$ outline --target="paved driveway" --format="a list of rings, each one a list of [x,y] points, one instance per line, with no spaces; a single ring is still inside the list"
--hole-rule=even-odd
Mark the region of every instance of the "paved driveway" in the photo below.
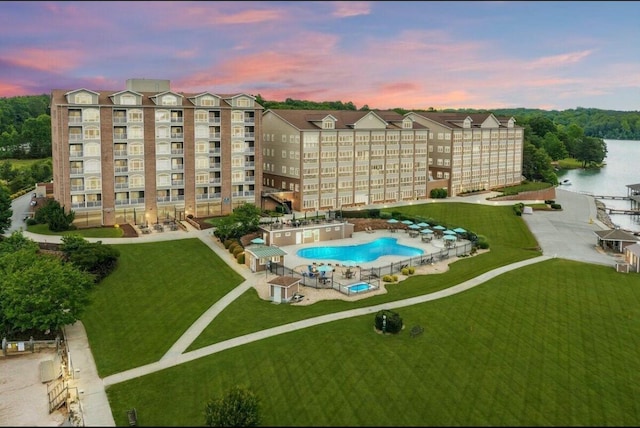
[[[593,197],[579,193],[556,188],[556,202],[562,205],[562,211],[535,211],[530,215],[523,215],[524,219],[533,233],[546,256],[565,258],[585,262],[615,266],[616,262],[621,261],[622,255],[615,256],[596,249],[597,239],[595,231],[609,229],[597,220],[597,209]]]

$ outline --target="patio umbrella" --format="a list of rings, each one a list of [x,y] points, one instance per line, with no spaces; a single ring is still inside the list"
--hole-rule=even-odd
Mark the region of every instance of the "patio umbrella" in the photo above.
[[[267,242],[263,239],[258,237],[252,240],[251,239],[251,243],[256,244],[264,244]]]
[[[438,230],[445,230],[446,228],[446,227],[439,225],[435,225],[437,226],[433,226],[432,228]]]
[[[457,237],[454,235],[446,235],[442,238],[445,240],[449,240],[453,241],[457,240]]]
[[[446,235],[457,235],[455,234],[457,233],[452,230],[447,230],[443,231],[443,234]]]
[[[429,224],[424,222],[421,222],[417,224],[420,228],[430,227],[429,226]]]
[[[321,272],[326,272],[333,271],[333,266],[325,265],[321,265],[317,267],[317,270]]]
[[[453,231],[459,234],[466,233],[466,230],[462,228],[458,227],[458,228],[453,229]]]
[[[402,223],[406,225],[414,224],[413,223],[413,221],[409,220],[403,220]]]
[[[386,222],[389,223],[394,224],[399,222],[399,221],[393,218],[390,219]]]
[[[432,230],[427,228],[428,229],[424,229],[419,232],[423,234],[435,233]]]
[[[408,226],[410,227],[408,228],[412,229],[417,230],[415,229],[420,229],[420,226],[416,224],[412,224]]]

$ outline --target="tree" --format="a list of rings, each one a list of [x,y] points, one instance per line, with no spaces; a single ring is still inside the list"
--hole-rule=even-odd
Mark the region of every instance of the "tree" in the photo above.
[[[594,164],[597,165],[603,161],[607,153],[606,143],[601,138],[591,137],[585,137],[577,143],[576,154],[576,159],[581,160],[583,168]]]
[[[69,214],[65,214],[64,209],[57,200],[49,199],[38,209],[36,211],[34,215],[34,220],[39,224],[48,224],[49,230],[56,232],[59,232],[69,230],[75,217],[75,212],[71,211]]]
[[[11,219],[13,212],[11,208],[11,200],[10,196],[9,191],[6,187],[0,183],[0,234],[3,234],[11,225]]]
[[[80,271],[71,264],[65,263],[56,256],[36,253],[27,248],[11,252],[0,253],[0,326],[5,336],[30,330],[47,331],[56,331],[65,325],[73,323],[79,318],[89,301],[89,290],[93,283],[90,275]]]
[[[223,396],[212,400],[206,404],[205,411],[205,422],[207,426],[220,427],[253,427],[258,426],[260,422],[259,407],[260,403],[258,397],[250,390],[242,386],[234,386]]]
[[[245,228],[249,230],[254,229],[258,226],[261,213],[260,209],[254,204],[248,203],[244,203],[233,210],[233,216],[236,221],[242,224]]]
[[[80,235],[71,234],[62,237],[62,244],[59,249],[65,254],[65,259],[73,264],[78,268],[93,275],[96,283],[100,281],[115,269],[120,253],[116,248],[108,245],[103,245],[100,241],[93,243],[89,242]]]

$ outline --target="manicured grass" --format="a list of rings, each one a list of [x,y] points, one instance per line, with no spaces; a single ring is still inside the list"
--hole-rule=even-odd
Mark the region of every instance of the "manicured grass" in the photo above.
[[[334,300],[322,301],[309,306],[272,305],[259,298],[254,290],[250,290],[229,306],[211,323],[187,350],[192,350],[234,337],[306,318],[349,309],[374,305],[433,292],[455,285],[503,265],[538,256],[541,252],[531,249],[537,247],[536,241],[521,217],[516,216],[510,206],[488,206],[466,203],[432,203],[428,204],[392,209],[408,216],[420,216],[425,218],[438,220],[439,224],[444,224],[443,219],[447,219],[446,225],[451,228],[459,226],[486,236],[491,245],[490,252],[459,260],[451,265],[449,272],[442,274],[413,277],[397,285],[386,285],[388,293],[353,302]],[[246,317],[246,312],[257,316]]]
[[[37,224],[33,225],[27,226],[27,231],[30,232],[43,235],[50,235],[63,236],[72,234],[75,235],[79,235],[86,238],[118,238],[123,236],[123,229],[112,227],[104,227],[79,229],[63,232],[54,232],[49,229],[47,224]]]
[[[608,267],[554,259],[507,273],[462,294],[397,310],[407,327],[398,335],[381,336],[373,331],[374,314],[330,323],[270,338],[225,351],[177,367],[109,387],[107,391],[117,425],[127,425],[126,410],[136,406],[140,425],[175,426],[202,426],[205,402],[233,385],[245,384],[259,395],[264,426],[637,426],[640,421],[640,378],[640,281],[638,275],[623,275]],[[412,339],[407,332],[416,323],[426,328],[424,334]]]
[[[117,269],[97,286],[92,295],[92,302],[81,319],[86,329],[99,373],[101,377],[159,360],[172,345],[199,316],[214,303],[242,282],[243,278],[239,275],[198,239],[185,239],[152,243],[117,245],[120,255]]]

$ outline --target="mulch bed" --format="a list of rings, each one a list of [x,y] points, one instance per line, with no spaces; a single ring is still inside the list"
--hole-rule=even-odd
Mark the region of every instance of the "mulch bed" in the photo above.
[[[138,235],[135,229],[131,224],[125,223],[118,226],[122,229],[123,233],[123,237],[127,238],[134,237],[138,237]]]

